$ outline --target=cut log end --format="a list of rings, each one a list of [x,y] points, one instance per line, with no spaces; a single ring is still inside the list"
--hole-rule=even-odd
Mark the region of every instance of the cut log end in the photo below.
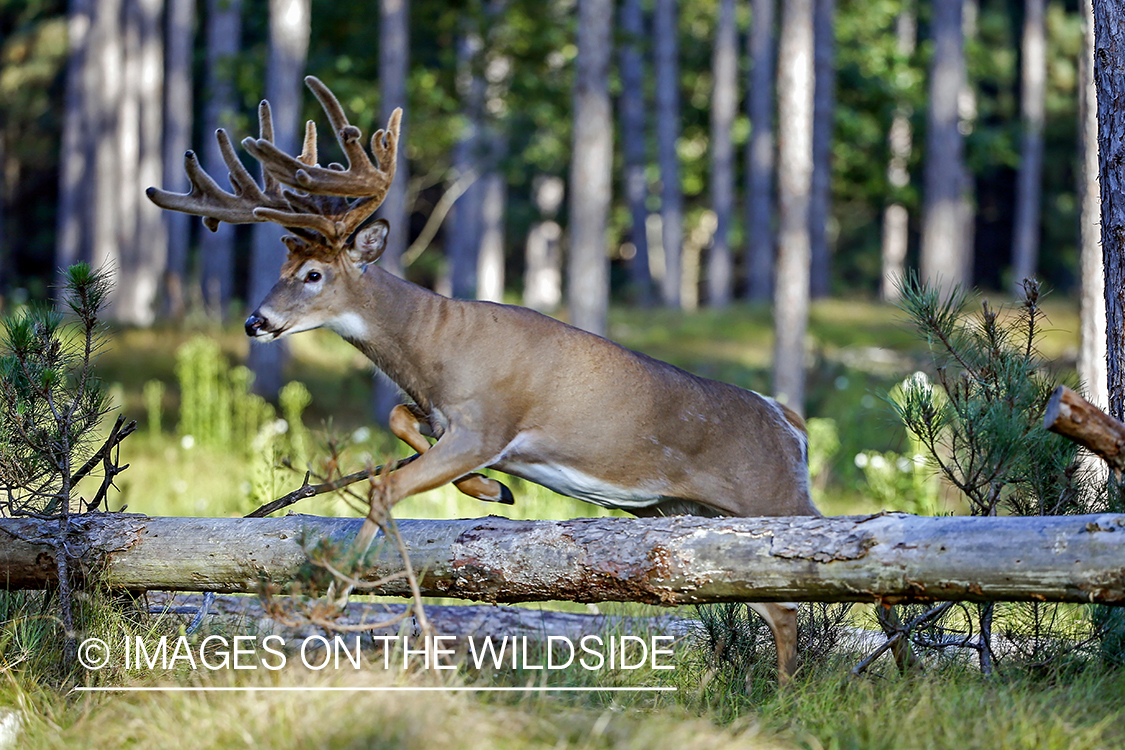
[[[1054,391],[1045,409],[1043,425],[1045,429],[1064,436],[1082,445],[1101,458],[1120,476],[1125,467],[1125,424],[1113,418],[1068,387],[1060,385]]]

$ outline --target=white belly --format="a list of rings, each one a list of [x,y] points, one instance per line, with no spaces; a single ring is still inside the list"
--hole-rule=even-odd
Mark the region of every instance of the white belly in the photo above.
[[[504,461],[495,465],[494,468],[548,488],[560,494],[596,504],[606,508],[627,510],[649,507],[667,498],[658,492],[642,488],[625,488],[588,475],[571,467],[546,463],[527,463],[516,461]]]

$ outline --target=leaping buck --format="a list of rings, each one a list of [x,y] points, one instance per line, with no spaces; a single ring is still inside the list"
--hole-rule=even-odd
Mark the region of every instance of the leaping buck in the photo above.
[[[685,514],[747,516],[818,515],[808,493],[806,432],[799,416],[769,397],[691,374],[525,308],[485,302],[448,299],[399,278],[374,265],[383,252],[390,225],[382,219],[362,226],[381,203],[395,174],[401,110],[371,140],[373,163],[333,94],[315,76],[304,79],[324,109],[349,165],[318,166],[315,125],[308,122],[302,153],[294,159],[273,145],[269,103],[259,105],[261,137],[241,142],[262,167],[263,185],[259,186],[238,159],[224,130],[216,133],[234,193],[221,189],[189,151],[184,162],[192,190],[183,196],[149,187],[147,197],[163,208],[199,215],[213,231],[219,223],[277,222],[291,233],[282,239],[289,251],[278,282],[246,321],[247,335],[265,341],[324,326],[357,347],[407,394],[413,404],[395,406],[389,418],[393,433],[421,455],[385,478],[384,491],[390,504],[450,482],[479,500],[512,502],[507,487],[476,472],[486,466],[542,485],[564,495],[642,516]],[[751,604],[768,623],[777,641],[781,678],[793,672],[796,642],[796,606],[791,604]]]

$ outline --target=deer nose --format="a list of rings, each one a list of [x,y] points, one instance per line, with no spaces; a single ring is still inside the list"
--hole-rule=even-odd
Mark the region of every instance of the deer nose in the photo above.
[[[260,334],[267,321],[264,317],[255,312],[248,317],[245,323],[245,328],[246,334],[250,337],[256,337]]]

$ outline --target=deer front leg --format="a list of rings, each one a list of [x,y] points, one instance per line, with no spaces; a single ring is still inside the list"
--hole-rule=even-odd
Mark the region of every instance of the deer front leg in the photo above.
[[[454,481],[491,462],[504,446],[487,446],[479,435],[472,432],[450,430],[412,462],[382,477],[381,494],[382,505],[389,508],[408,496],[424,492]],[[382,510],[377,502],[373,502],[368,516],[352,545],[352,552],[359,559],[366,553],[377,532]]]
[[[798,605],[791,603],[749,603],[748,607],[763,618],[774,637],[778,656],[778,685],[785,685],[794,674],[796,667],[797,629],[797,619]]]
[[[392,409],[389,419],[389,425],[393,434],[422,456],[432,447],[421,431],[421,420],[418,414],[407,406],[400,404]],[[506,504],[514,504],[514,496],[505,484],[473,472],[453,481],[454,486],[463,493],[482,501]]]
[[[349,552],[352,559],[362,561],[378,532],[384,507],[389,508],[406,497],[426,491],[454,481],[491,462],[503,446],[491,453],[478,434],[450,430],[424,452],[419,450],[419,457],[407,465],[381,478],[380,497],[373,499],[369,512],[352,543]],[[343,609],[353,588],[352,584],[344,584],[338,593],[336,581],[329,588],[327,596],[339,608]]]

